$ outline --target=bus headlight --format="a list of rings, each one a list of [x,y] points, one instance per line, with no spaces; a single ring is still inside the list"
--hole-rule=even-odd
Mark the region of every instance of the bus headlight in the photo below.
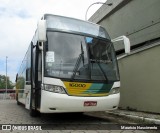
[[[112,94],[116,94],[120,92],[120,88],[119,87],[117,88],[112,88],[109,93],[111,95]]]
[[[44,90],[56,93],[66,94],[66,93],[63,87],[54,85],[44,85]]]

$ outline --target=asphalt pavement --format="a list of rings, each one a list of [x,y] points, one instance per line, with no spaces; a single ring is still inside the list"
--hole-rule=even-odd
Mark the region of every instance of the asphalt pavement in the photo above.
[[[140,129],[140,130],[135,129],[137,125],[137,123],[142,124],[146,123],[143,121],[137,122],[130,118],[126,117],[126,115],[131,114],[131,112],[123,110],[118,110],[106,112],[93,112],[85,113],[81,115],[71,114],[63,114],[43,115],[40,117],[32,118],[34,117],[29,116],[29,111],[22,106],[17,105],[15,100],[0,100],[0,125],[8,125],[12,125],[13,130],[14,129],[18,128],[19,129],[21,130],[10,131],[4,131],[0,130],[0,133],[31,133],[158,133],[160,130],[144,130]],[[50,126],[53,126],[54,130],[49,130],[49,129],[41,131],[27,131],[24,129],[29,129],[30,128],[31,129],[30,125],[36,125],[34,126],[43,125],[50,125],[48,124],[53,124]],[[149,114],[147,115],[151,117],[149,118],[159,119],[159,115],[153,115]],[[145,115],[141,112],[142,113],[138,112],[139,115],[134,115],[137,116],[143,116],[139,114],[141,114]],[[121,127],[123,129],[116,129],[117,127]],[[156,126],[156,124],[152,125],[150,125],[151,127]],[[137,114],[137,112],[133,112],[132,111],[132,115],[135,113]],[[148,123],[147,122],[146,125],[142,125],[146,127]],[[124,129],[126,128],[132,128],[130,129]],[[22,127],[24,130],[22,132]],[[78,128],[81,127],[83,128]]]

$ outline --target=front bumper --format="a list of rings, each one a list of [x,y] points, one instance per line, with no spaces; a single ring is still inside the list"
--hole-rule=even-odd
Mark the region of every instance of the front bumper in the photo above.
[[[42,89],[41,98],[41,103],[40,112],[43,113],[53,113],[70,112],[85,112],[96,111],[100,111],[113,110],[117,108],[119,103],[120,97],[120,93],[106,96],[100,97],[83,97],[73,96],[69,96],[66,94],[62,94],[54,93],[43,90]],[[84,102],[87,101],[97,101],[97,106],[84,106]]]

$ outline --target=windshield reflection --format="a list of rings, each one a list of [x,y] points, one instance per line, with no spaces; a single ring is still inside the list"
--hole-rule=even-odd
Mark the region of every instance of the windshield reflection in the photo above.
[[[114,49],[110,42],[91,37],[87,37],[79,35],[70,34],[57,32],[47,32],[48,42],[48,48],[46,49],[45,60],[45,76],[60,78],[71,80],[87,80],[114,81],[119,80],[119,77],[117,67],[117,61],[114,53]]]

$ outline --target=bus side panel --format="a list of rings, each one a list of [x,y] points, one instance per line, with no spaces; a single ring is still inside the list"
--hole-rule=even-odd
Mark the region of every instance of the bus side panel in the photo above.
[[[26,96],[25,103],[25,107],[26,109],[30,109],[30,100],[31,96],[30,98],[31,94],[30,95],[31,91],[31,85],[25,85],[25,92]]]
[[[30,88],[31,82],[30,76],[31,74],[31,45],[30,45],[21,64],[19,71],[17,75],[16,88],[16,98],[17,102],[19,102],[25,105],[28,110],[28,106],[29,106],[27,102],[26,104],[26,99],[29,95],[28,96],[29,92],[28,92],[31,87]]]

